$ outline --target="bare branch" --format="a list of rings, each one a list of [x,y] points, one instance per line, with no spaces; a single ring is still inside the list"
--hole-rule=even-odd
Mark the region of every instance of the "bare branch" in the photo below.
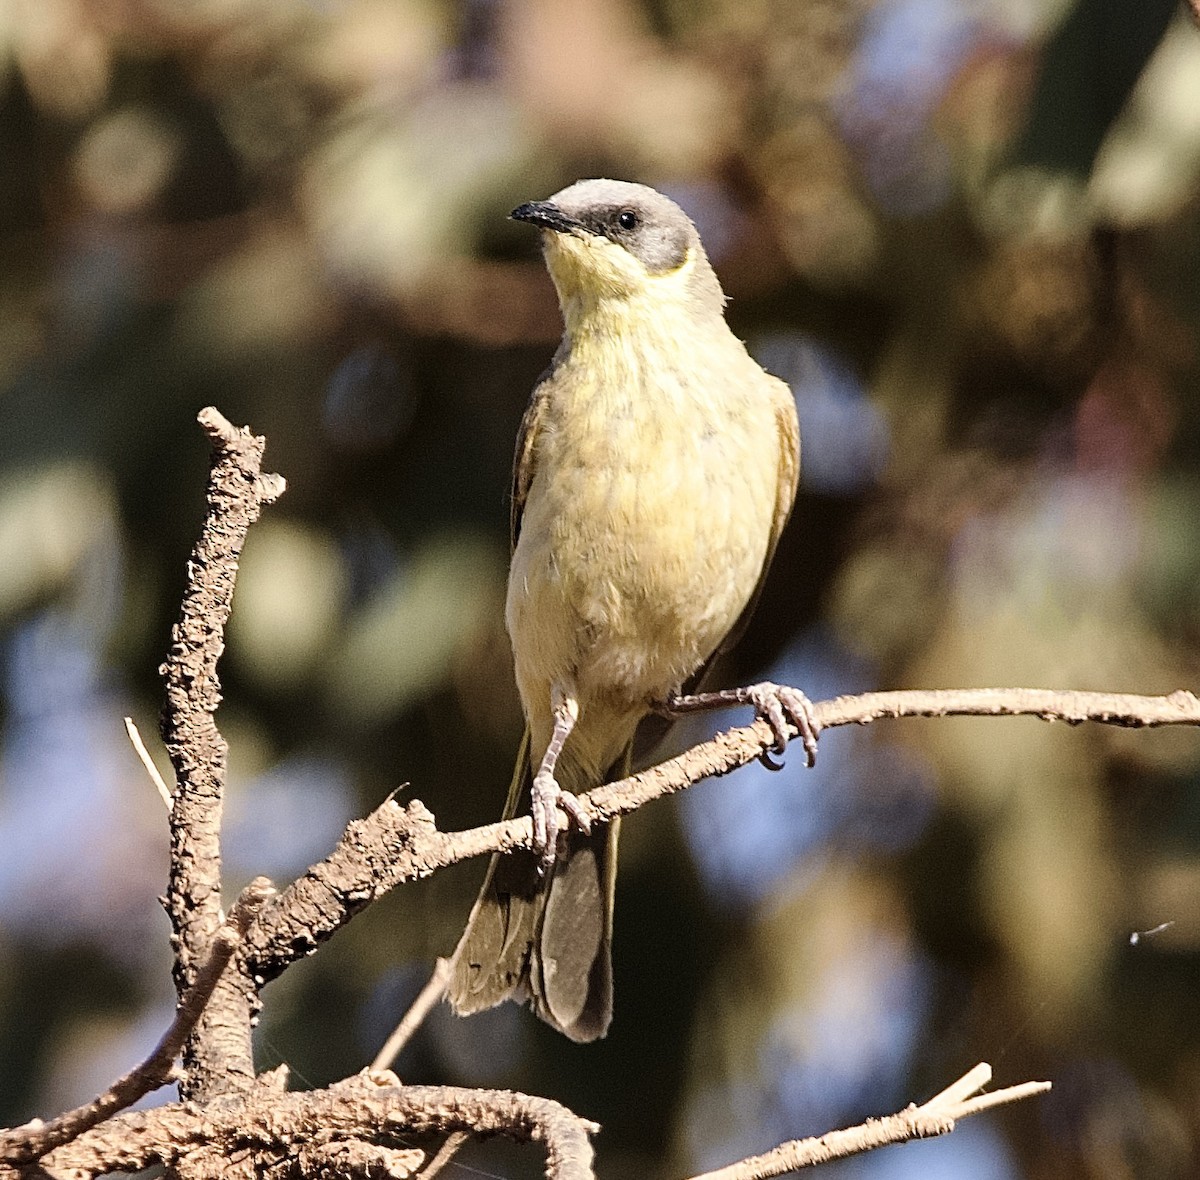
[[[831,1132],[823,1136],[787,1142],[762,1155],[748,1158],[720,1169],[697,1176],[692,1180],[764,1180],[890,1144],[939,1136],[953,1131],[957,1120],[999,1105],[1023,1099],[1050,1089],[1050,1082],[1029,1082],[991,1093],[970,1097],[991,1080],[991,1067],[982,1063],[920,1107],[911,1107],[892,1115],[870,1120],[853,1128]]]
[[[545,1175],[552,1180],[593,1180],[591,1137],[599,1128],[552,1100],[508,1091],[458,1089],[453,1087],[400,1086],[391,1073],[362,1074],[321,1092],[280,1093],[261,1087],[203,1108],[187,1102],[119,1115],[31,1164],[0,1163],[0,1180],[45,1180],[46,1172],[83,1179],[117,1169],[133,1172],[157,1163],[171,1167],[186,1157],[193,1166],[200,1151],[213,1158],[213,1175],[229,1176],[230,1160],[235,1153],[246,1161],[245,1173],[252,1176],[318,1145],[327,1156],[337,1142],[406,1148],[412,1135],[463,1132],[473,1135],[500,1135],[542,1145],[546,1153]]]
[[[401,1087],[391,1072],[366,1071],[322,1092],[282,1094],[265,1085],[205,1109],[186,1103],[121,1115],[48,1153],[40,1163],[23,1162],[9,1154],[0,1166],[0,1180],[60,1174],[89,1177],[118,1168],[131,1172],[157,1163],[170,1167],[186,1156],[193,1165],[200,1154],[213,1158],[213,1175],[224,1175],[234,1152],[245,1162],[245,1175],[262,1174],[290,1159],[320,1160],[329,1174],[366,1175],[371,1164],[396,1177],[410,1174],[421,1162],[407,1137],[430,1133],[449,1136],[426,1171],[440,1169],[465,1136],[499,1134],[546,1147],[546,1176],[552,1180],[593,1180],[590,1138],[599,1128],[553,1101],[507,1091],[466,1090],[449,1087]],[[949,1133],[961,1118],[1049,1090],[1048,1082],[1029,1082],[991,1093],[976,1092],[991,1080],[990,1066],[980,1065],[925,1104],[826,1135],[782,1144],[773,1151],[694,1178],[698,1180],[762,1180],[890,1144]]]
[[[420,1149],[387,1147],[360,1140],[334,1137],[331,1141],[301,1147],[296,1153],[295,1161],[282,1161],[279,1171],[282,1176],[319,1177],[323,1180],[407,1180],[426,1173],[420,1170],[427,1154]]]
[[[221,924],[220,833],[227,749],[213,717],[221,698],[216,666],[224,647],[224,629],[230,613],[238,560],[250,525],[284,489],[283,479],[260,472],[265,440],[233,426],[211,406],[198,415],[214,449],[206,495],[207,509],[200,536],[192,551],[179,619],[172,630],[170,653],[161,669],[166,697],[161,722],[164,744],[175,771],[177,787],[170,816],[171,856],[166,905],[173,929],[176,989],[181,997],[189,990]],[[196,1097],[253,1080],[249,1027],[256,997],[253,986],[224,975],[184,1054],[186,1096]]]
[[[258,878],[248,886],[213,940],[208,958],[196,974],[194,984],[179,1003],[172,1023],[154,1050],[142,1063],[110,1085],[108,1089],[87,1104],[60,1115],[48,1122],[36,1121],[0,1136],[0,1157],[17,1164],[32,1161],[72,1141],[88,1130],[134,1103],[145,1094],[166,1083],[173,1063],[199,1020],[224,970],[239,947],[252,920],[274,889],[266,878]]]
[[[405,808],[390,798],[366,818],[352,823],[330,857],[311,868],[264,911],[247,936],[246,956],[259,986],[277,976],[291,961],[310,953],[373,900],[400,884],[470,858],[532,846],[532,825],[528,815],[459,832],[439,832],[432,814],[416,799]],[[1183,689],[1164,697],[1032,689],[963,689],[955,690],[883,692],[841,697],[812,704],[813,717],[821,729],[872,722],[885,717],[992,716],[1030,716],[1075,724],[1091,721],[1130,727],[1200,724],[1200,699]],[[621,781],[598,787],[580,799],[594,824],[633,812],[654,799],[683,790],[705,778],[724,775],[758,758],[776,740],[767,722],[757,720],[753,725],[728,730],[670,760]]]
[[[351,822],[330,856],[310,868],[267,907],[249,930],[244,958],[258,988],[278,976],[290,963],[309,954],[371,902],[405,881],[430,874],[444,862],[438,857],[445,835],[436,831],[432,814],[417,800],[402,808],[391,796],[366,818]],[[532,828],[526,818],[527,839]]]
[[[836,698],[812,704],[813,718],[821,730],[852,724],[865,725],[884,718],[966,716],[1028,716],[1075,725],[1089,721],[1134,728],[1173,725],[1200,725],[1200,699],[1184,689],[1162,696],[1016,688],[1008,689],[985,688],[878,692]],[[724,775],[758,758],[775,741],[769,725],[761,720],[747,727],[729,730],[675,758],[625,780],[597,788],[584,797],[584,805],[593,823],[631,812],[652,799],[684,789],[705,778]]]
[[[430,978],[376,1056],[370,1067],[372,1071],[390,1069],[412,1036],[424,1021],[430,1012],[444,997],[451,972],[451,960],[440,956],[436,961]]]

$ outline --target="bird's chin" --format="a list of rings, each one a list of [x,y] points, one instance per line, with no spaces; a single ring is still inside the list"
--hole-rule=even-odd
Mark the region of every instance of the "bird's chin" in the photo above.
[[[544,251],[547,267],[562,300],[584,299],[590,301],[606,297],[618,297],[634,293],[638,287],[637,275],[628,274],[628,268],[622,265],[624,252],[604,239],[588,235],[559,234],[544,230]]]

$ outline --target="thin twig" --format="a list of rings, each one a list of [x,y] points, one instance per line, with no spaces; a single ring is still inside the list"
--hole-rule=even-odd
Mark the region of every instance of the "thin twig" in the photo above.
[[[451,1133],[443,1143],[429,1163],[420,1173],[420,1180],[432,1180],[454,1157],[468,1138],[467,1132],[459,1130]]]
[[[173,804],[171,791],[153,761],[147,749],[136,725],[131,717],[126,716],[123,720],[127,735],[134,749],[161,797],[168,813],[172,810]]]
[[[448,958],[439,956],[429,979],[377,1054],[369,1069],[374,1070],[389,1070],[412,1036],[424,1021],[430,1012],[444,997],[450,975],[451,964]]]
[[[264,902],[276,892],[269,881],[259,877],[246,888],[212,943],[208,958],[197,973],[193,985],[177,1006],[173,1021],[151,1054],[135,1068],[114,1082],[91,1102],[62,1114],[47,1122],[35,1121],[0,1136],[0,1156],[17,1165],[30,1162],[70,1142],[168,1081],[172,1065],[202,1015],[225,968],[242,943],[247,929]]]
[[[835,698],[812,704],[813,717],[820,731],[852,724],[865,725],[884,718],[967,716],[1027,716],[1074,725],[1089,721],[1134,728],[1174,725],[1200,725],[1200,698],[1182,689],[1163,697],[1064,690],[982,688],[877,692]],[[651,799],[682,790],[705,778],[723,775],[754,760],[773,745],[774,737],[769,725],[760,720],[749,726],[726,731],[670,760],[623,781],[599,787],[583,797],[584,807],[593,822],[601,822],[635,810]]]
[[[1020,1100],[1050,1090],[1050,1082],[1028,1082],[994,1092],[970,1097],[991,1080],[991,1067],[981,1063],[927,1103],[822,1136],[787,1142],[768,1152],[692,1178],[696,1180],[764,1180],[890,1144],[939,1136],[953,1131],[956,1121],[995,1106]]]

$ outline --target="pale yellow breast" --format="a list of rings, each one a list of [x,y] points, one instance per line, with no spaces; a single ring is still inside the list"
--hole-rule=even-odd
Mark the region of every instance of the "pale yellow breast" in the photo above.
[[[529,490],[510,577],[507,616],[523,698],[532,723],[548,712],[549,685],[566,678],[577,685],[583,730],[592,700],[594,713],[628,706],[633,715],[677,687],[710,655],[738,618],[755,588],[768,550],[777,495],[780,447],[772,398],[760,383],[768,381],[731,336],[682,353],[662,331],[656,341],[628,331],[615,339],[579,340],[555,375],[535,452],[535,475]]]

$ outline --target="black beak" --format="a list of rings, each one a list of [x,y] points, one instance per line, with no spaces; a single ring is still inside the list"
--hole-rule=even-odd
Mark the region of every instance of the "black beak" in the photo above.
[[[583,231],[585,227],[582,223],[566,215],[558,206],[548,201],[524,203],[512,211],[510,219],[527,222],[542,228],[561,233],[574,233]]]

